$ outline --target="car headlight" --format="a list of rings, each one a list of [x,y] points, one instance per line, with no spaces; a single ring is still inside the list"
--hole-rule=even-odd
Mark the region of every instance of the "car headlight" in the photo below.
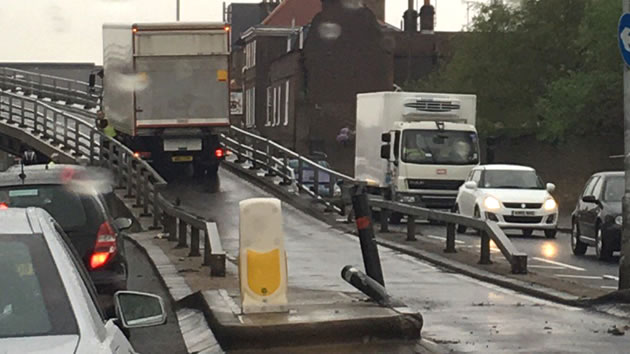
[[[618,225],[623,225],[623,216],[620,215],[615,218],[615,223]]]
[[[544,202],[544,209],[547,211],[551,211],[556,209],[557,208],[557,204],[555,200],[552,198],[548,199]]]
[[[492,197],[486,197],[484,201],[484,205],[486,209],[491,210],[496,210],[501,208],[501,203],[496,198]]]

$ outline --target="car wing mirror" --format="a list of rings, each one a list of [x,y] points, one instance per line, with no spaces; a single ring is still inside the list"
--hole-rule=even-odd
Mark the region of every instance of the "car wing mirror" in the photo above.
[[[133,222],[130,218],[118,218],[114,220],[114,224],[115,228],[121,231],[128,229],[132,226]]]
[[[473,181],[469,181],[464,184],[464,186],[465,188],[471,190],[476,190],[478,187],[477,183]]]
[[[167,317],[163,301],[161,297],[153,294],[131,291],[120,291],[114,294],[115,307],[119,322],[124,328],[137,328],[157,326],[166,323]]]
[[[547,192],[552,193],[556,190],[556,188],[555,184],[551,183],[547,183],[546,186],[546,188]]]
[[[590,203],[599,204],[599,202],[595,196],[591,195],[587,195],[582,198],[582,201],[586,203]]]

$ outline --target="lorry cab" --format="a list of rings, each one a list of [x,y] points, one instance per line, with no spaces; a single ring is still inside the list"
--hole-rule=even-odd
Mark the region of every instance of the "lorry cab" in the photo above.
[[[358,95],[357,114],[357,146],[355,164],[355,175],[357,179],[367,181],[368,185],[377,186],[387,195],[391,195],[394,200],[430,208],[451,209],[454,205],[458,190],[470,172],[480,161],[479,140],[475,126],[476,96],[471,95],[398,92],[384,92]]]

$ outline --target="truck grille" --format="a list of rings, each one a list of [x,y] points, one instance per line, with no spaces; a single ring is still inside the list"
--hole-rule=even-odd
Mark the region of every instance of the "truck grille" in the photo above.
[[[521,209],[539,209],[542,207],[542,203],[503,203],[506,208]]]
[[[509,223],[514,223],[533,224],[537,224],[541,222],[543,217],[539,216],[504,216],[504,220]]]
[[[458,190],[459,188],[464,182],[463,180],[440,180],[418,179],[407,179],[408,187],[410,189],[417,189],[440,190]]]

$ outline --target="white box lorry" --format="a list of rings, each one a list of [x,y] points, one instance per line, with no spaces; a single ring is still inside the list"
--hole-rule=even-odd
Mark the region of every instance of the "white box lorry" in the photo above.
[[[355,179],[366,182],[370,189],[398,201],[430,208],[451,209],[454,205],[458,190],[471,171],[480,162],[479,141],[475,126],[476,112],[476,96],[459,94],[407,92],[376,92],[357,95],[357,106],[355,168]]]
[[[180,171],[193,171],[196,176],[216,176],[220,161],[226,156],[219,144],[219,133],[229,128],[229,27],[221,23],[177,23],[103,24],[103,95],[102,108],[106,120],[115,129],[118,139],[139,155],[150,161],[159,172],[171,177]]]

